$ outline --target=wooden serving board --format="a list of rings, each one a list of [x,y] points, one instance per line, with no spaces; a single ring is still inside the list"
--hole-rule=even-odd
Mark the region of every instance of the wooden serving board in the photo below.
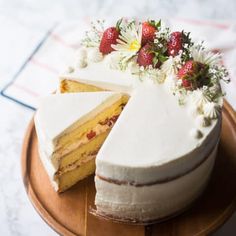
[[[93,176],[82,181],[66,192],[61,194],[57,194],[50,185],[48,177],[39,158],[37,148],[37,140],[33,120],[29,126],[24,141],[22,155],[22,172],[24,184],[28,195],[34,207],[44,220],[56,231],[62,235],[115,236],[125,236],[178,235],[182,236],[199,235],[206,235],[214,231],[224,223],[232,214],[236,208],[236,114],[226,101],[223,110],[223,125],[220,144],[217,159],[211,180],[207,189],[199,200],[188,210],[184,213],[167,221],[161,223],[148,226],[120,224],[98,218],[89,213],[89,208],[94,206],[95,189]]]

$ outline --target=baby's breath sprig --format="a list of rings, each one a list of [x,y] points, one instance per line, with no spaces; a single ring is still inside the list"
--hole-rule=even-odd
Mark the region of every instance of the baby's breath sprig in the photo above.
[[[156,36],[153,43],[150,43],[151,47],[150,53],[153,53],[154,55],[153,61],[154,65],[154,67],[159,64],[161,64],[167,60],[168,58],[167,53],[166,55],[167,49],[167,43],[170,35],[170,31],[169,28],[167,28],[161,27],[161,21],[158,22],[159,31],[156,32],[155,35]]]
[[[185,62],[191,59],[192,58],[191,55],[191,50],[190,52],[191,47],[195,44],[192,41],[191,37],[190,39],[190,32],[186,32],[182,31],[182,45],[183,47],[181,53],[181,58],[183,62]]]
[[[211,84],[213,84],[217,83],[221,80],[227,83],[231,82],[230,81],[229,74],[226,68],[222,65],[219,65],[215,64],[217,65],[212,65],[209,69],[208,75],[211,79]]]
[[[91,28],[90,30],[85,32],[85,37],[81,42],[82,45],[86,47],[98,47],[100,43],[102,35],[104,31],[104,20],[99,20],[91,22]]]

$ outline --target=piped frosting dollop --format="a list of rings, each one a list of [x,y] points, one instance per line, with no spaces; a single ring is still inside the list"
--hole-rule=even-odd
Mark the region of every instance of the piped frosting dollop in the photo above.
[[[203,135],[201,131],[198,129],[194,128],[190,130],[190,136],[196,139],[199,139],[203,137]]]
[[[209,102],[205,103],[203,107],[203,111],[205,116],[211,119],[217,119],[219,116],[221,112],[221,106],[219,104],[212,102]]]
[[[99,48],[95,47],[93,48],[92,48],[88,51],[87,56],[88,62],[95,62],[95,63],[99,62],[103,60],[103,55],[99,50]]]
[[[193,106],[197,106],[197,108],[202,109],[205,103],[209,102],[210,100],[204,93],[202,90],[198,89],[196,90],[194,90],[191,95],[191,99]]]
[[[198,127],[205,127],[210,126],[211,122],[210,119],[209,119],[203,115],[201,114],[202,115],[198,115],[196,118],[196,123]]]
[[[80,48],[76,51],[75,56],[75,60],[74,64],[76,68],[83,68],[87,66],[87,52],[85,48]]]

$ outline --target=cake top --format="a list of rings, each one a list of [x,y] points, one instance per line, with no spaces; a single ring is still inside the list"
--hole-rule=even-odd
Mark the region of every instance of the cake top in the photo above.
[[[201,119],[202,115],[197,119],[189,113],[189,106],[188,102],[185,106],[180,106],[176,105],[176,98],[169,95],[167,91],[162,87],[165,85],[153,86],[146,84],[137,88],[133,93],[128,103],[122,113],[116,124],[113,128],[110,135],[99,152],[97,159],[101,159],[115,163],[119,165],[127,164],[129,166],[150,166],[159,165],[179,158],[189,154],[193,155],[193,150],[197,149],[207,140],[208,145],[204,149],[205,154],[209,153],[212,148],[211,141],[212,140],[218,139],[218,126],[213,138],[206,140],[221,120],[215,119],[205,121]],[[199,130],[200,136],[193,137],[193,131]],[[202,155],[197,151],[195,157],[200,160]]]
[[[67,73],[62,78],[76,79],[100,86],[106,89],[126,91],[140,85],[151,81],[154,87],[164,83],[182,106],[191,96],[192,107],[198,106],[198,113],[203,114],[211,118],[217,116],[219,108],[222,104],[222,98],[224,95],[221,90],[220,81],[229,82],[228,74],[221,62],[221,57],[219,53],[213,53],[204,48],[204,42],[196,43],[191,38],[190,33],[183,31],[181,32],[177,31],[173,32],[160,20],[149,20],[142,22],[123,18],[117,21],[116,25],[106,28],[104,21],[99,20],[91,23],[91,29],[87,31],[80,47],[76,53],[74,65],[69,67]],[[204,102],[209,102],[212,104],[207,104],[203,109]],[[201,109],[199,106],[201,102]]]
[[[167,178],[176,174],[180,167],[186,171],[201,162],[213,149],[219,138],[221,119],[205,120],[200,114],[197,118],[188,113],[190,104],[187,103],[183,106],[176,105],[176,97],[170,95],[167,90],[162,87],[165,85],[155,86],[146,84],[135,89],[129,101],[99,152],[96,159],[96,173],[100,176],[123,181],[133,181],[138,183],[147,182],[151,182],[160,179]],[[121,171],[116,171],[110,166],[116,166]],[[164,166],[168,165],[168,171]],[[153,170],[151,175],[150,168]],[[136,174],[139,172],[144,174]],[[183,161],[188,159],[188,162]]]
[[[134,171],[131,177],[125,172],[117,172],[109,167],[113,165],[118,166],[140,168],[160,166],[161,167],[168,163],[172,166],[171,173],[175,170],[176,166],[183,165],[182,159],[191,159],[194,164],[198,163],[209,153],[219,137],[221,118],[221,111],[224,95],[221,89],[220,81],[229,82],[228,73],[222,64],[220,54],[209,51],[205,48],[203,42],[197,43],[192,40],[190,33],[183,31],[172,31],[161,21],[149,20],[142,22],[122,18],[113,26],[105,27],[105,22],[101,21],[92,22],[91,30],[87,31],[81,47],[76,54],[74,66],[70,67],[66,76],[62,77],[99,85],[105,89],[113,89],[111,84],[119,90],[122,86],[128,88],[131,98],[101,149],[97,157],[97,172],[103,176],[121,180],[127,178],[131,181],[142,181],[142,177],[146,181],[152,181],[151,176],[157,178],[161,172],[148,176],[139,176]]]

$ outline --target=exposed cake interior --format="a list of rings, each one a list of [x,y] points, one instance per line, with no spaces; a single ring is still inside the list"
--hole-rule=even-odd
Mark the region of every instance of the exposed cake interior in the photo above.
[[[94,158],[105,140],[111,129],[114,125],[127,102],[129,98],[127,94],[104,92],[106,94],[110,94],[96,107],[82,116],[63,130],[57,137],[52,140],[52,148],[44,148],[43,152],[45,157],[49,160],[55,171],[53,177],[54,181],[58,184],[58,191],[60,192],[65,190],[73,185],[80,180],[95,172],[95,167]],[[35,122],[41,148],[42,147],[48,147],[44,143],[51,138],[44,138],[48,135],[40,132],[40,127],[43,126],[40,117],[36,115]],[[74,94],[76,100],[78,95],[80,98],[84,94],[87,96],[89,93],[82,93],[79,95]],[[73,96],[72,94],[58,95],[59,96]],[[94,94],[94,99],[96,99],[96,93],[92,93],[89,94]],[[76,109],[80,109],[79,105]],[[78,102],[85,102],[82,100]]]
[[[64,79],[60,81],[60,91],[61,93],[76,92],[91,92],[104,91],[104,89],[94,85],[87,84],[80,82],[68,79]]]

